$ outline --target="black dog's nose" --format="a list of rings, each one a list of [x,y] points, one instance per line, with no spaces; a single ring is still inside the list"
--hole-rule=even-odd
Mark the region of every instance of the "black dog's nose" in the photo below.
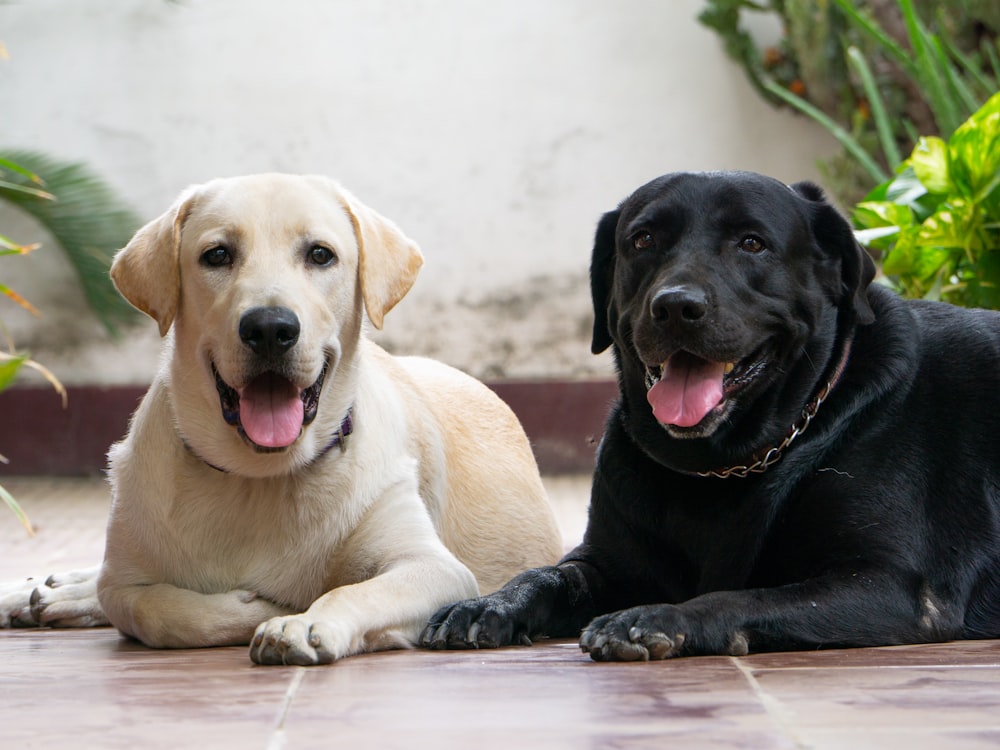
[[[265,358],[275,358],[282,355],[295,345],[300,333],[300,323],[294,312],[284,307],[256,307],[247,311],[241,316],[239,324],[239,337],[252,351]]]
[[[708,311],[708,302],[704,291],[698,288],[681,285],[661,289],[654,296],[651,302],[651,314],[655,321],[679,324],[694,323],[702,319]]]

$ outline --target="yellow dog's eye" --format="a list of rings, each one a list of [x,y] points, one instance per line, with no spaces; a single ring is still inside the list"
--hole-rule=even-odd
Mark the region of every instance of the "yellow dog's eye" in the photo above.
[[[307,261],[313,265],[322,266],[328,266],[336,263],[337,257],[333,250],[321,245],[312,245],[307,252]]]
[[[634,236],[633,243],[636,250],[647,250],[652,249],[655,245],[655,239],[651,233],[643,231]]]
[[[221,245],[216,245],[205,250],[200,257],[201,264],[214,268],[231,266],[233,261],[232,256],[228,248]]]

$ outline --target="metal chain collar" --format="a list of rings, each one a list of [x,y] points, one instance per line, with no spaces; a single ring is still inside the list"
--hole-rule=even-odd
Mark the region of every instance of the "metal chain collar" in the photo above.
[[[833,387],[834,383],[830,381],[820,392],[804,409],[799,420],[792,427],[789,432],[780,444],[769,449],[762,458],[749,465],[740,465],[704,472],[692,472],[698,476],[704,477],[727,478],[731,477],[744,478],[753,473],[762,473],[781,459],[783,451],[800,435],[806,430],[822,404],[828,396]]]
[[[782,458],[783,452],[797,437],[804,433],[822,405],[838,382],[845,368],[851,349],[852,338],[847,338],[840,361],[832,377],[813,399],[804,408],[798,421],[794,423],[781,443],[767,450],[760,459],[749,465],[739,465],[703,472],[689,472],[701,477],[728,478],[732,477],[745,478],[751,474],[763,473]]]

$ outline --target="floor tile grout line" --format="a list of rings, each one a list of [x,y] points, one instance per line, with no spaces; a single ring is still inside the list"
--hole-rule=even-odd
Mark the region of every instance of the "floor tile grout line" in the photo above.
[[[280,711],[274,728],[267,745],[267,750],[281,750],[286,745],[285,723],[298,689],[305,675],[306,669],[302,667],[297,667],[284,695]]]
[[[797,733],[793,731],[786,717],[788,710],[778,699],[766,693],[753,673],[753,669],[744,663],[737,657],[730,657],[731,661],[747,682],[750,688],[759,701],[771,721],[784,737],[788,739],[798,748],[805,748],[809,747],[805,742],[798,738]]]

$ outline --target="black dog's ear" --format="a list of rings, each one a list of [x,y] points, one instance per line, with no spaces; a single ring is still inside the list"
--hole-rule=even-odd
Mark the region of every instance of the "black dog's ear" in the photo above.
[[[826,202],[825,194],[821,187],[809,181],[802,181],[796,183],[791,186],[792,190],[807,200],[814,202]]]
[[[812,229],[815,237],[822,247],[839,255],[841,262],[841,277],[843,298],[850,301],[859,324],[864,325],[872,323],[875,317],[867,298],[867,290],[875,275],[875,265],[869,254],[856,240],[850,225],[835,207],[827,201],[821,188],[810,182],[800,182],[792,185],[792,189],[799,195],[812,203]]]
[[[613,342],[609,328],[608,313],[614,266],[615,246],[615,236],[620,212],[620,208],[603,215],[597,227],[590,269],[590,280],[594,318],[591,353],[598,354],[606,350]]]

